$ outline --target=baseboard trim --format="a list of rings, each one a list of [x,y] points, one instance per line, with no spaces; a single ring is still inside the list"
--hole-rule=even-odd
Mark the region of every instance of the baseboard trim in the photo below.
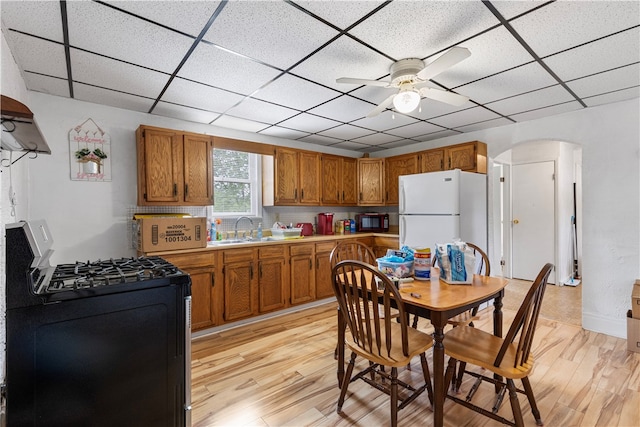
[[[625,339],[627,338],[626,323],[626,318],[618,319],[613,319],[590,313],[582,312],[582,325],[583,329],[616,337]]]

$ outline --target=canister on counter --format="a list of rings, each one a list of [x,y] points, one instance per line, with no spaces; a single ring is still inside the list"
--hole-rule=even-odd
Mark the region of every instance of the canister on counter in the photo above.
[[[344,219],[344,230],[345,234],[348,234],[352,232],[350,225],[350,220],[348,219]],[[354,229],[353,231],[355,231]]]
[[[416,248],[414,252],[414,275],[415,279],[420,280],[430,280],[431,264],[432,266],[430,248],[429,247],[425,248]]]
[[[335,223],[335,231],[334,229],[335,234],[344,234],[344,221],[342,220],[337,220]]]

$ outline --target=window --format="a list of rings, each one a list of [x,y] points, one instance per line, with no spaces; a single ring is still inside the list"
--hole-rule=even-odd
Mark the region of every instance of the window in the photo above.
[[[251,153],[222,149],[214,149],[213,157],[214,176],[213,180],[214,188],[214,203],[213,212],[218,215],[229,216],[247,215],[252,216],[260,216],[261,204],[261,186],[259,180],[259,155]]]

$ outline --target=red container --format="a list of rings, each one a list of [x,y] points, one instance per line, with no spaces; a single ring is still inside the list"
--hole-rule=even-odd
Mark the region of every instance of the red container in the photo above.
[[[318,215],[317,234],[322,235],[334,235],[333,228],[333,213],[319,213]]]
[[[302,229],[301,234],[303,236],[309,236],[313,235],[313,225],[310,223],[298,223],[295,228],[300,228]]]

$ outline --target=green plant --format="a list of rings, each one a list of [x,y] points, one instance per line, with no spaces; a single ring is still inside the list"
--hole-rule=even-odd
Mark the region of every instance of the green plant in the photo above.
[[[75,156],[77,159],[81,159],[91,153],[89,149],[88,148],[84,148],[75,152]]]
[[[90,161],[100,161],[97,159],[105,159],[108,157],[106,153],[101,150],[102,149],[97,148],[92,152],[87,148],[83,148],[78,150],[74,153],[76,158],[81,160]]]
[[[107,158],[107,154],[103,152],[103,151],[98,148],[96,148],[93,152],[97,157],[101,159],[105,159]]]

